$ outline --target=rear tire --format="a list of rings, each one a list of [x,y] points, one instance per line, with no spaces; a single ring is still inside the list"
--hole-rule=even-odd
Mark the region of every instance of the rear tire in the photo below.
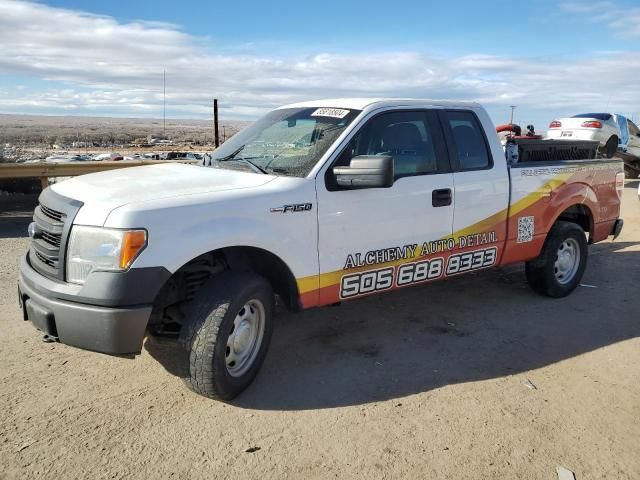
[[[567,296],[579,285],[585,269],[587,261],[587,242],[584,231],[578,224],[562,221],[558,221],[552,228],[548,235],[540,255],[534,260],[526,263],[526,277],[533,290],[543,295],[555,298],[559,298]]]
[[[618,137],[614,135],[614,136],[610,137],[603,149],[603,153],[606,158],[610,158],[614,157],[617,151],[618,147]]]
[[[228,271],[216,276],[205,283],[189,308],[186,324],[182,328],[179,342],[182,348],[183,379],[187,386],[195,392],[210,398],[226,400],[231,400],[248,387],[257,374],[266,355],[273,328],[274,295],[270,285],[265,279],[253,273]]]

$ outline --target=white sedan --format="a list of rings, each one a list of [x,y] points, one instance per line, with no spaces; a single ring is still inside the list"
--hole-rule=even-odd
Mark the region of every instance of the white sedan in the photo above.
[[[589,113],[585,114],[579,114],[572,117],[556,119],[550,123],[546,138],[552,139],[569,140],[587,140],[598,141],[600,144],[600,149],[604,156],[611,158],[616,154],[621,137],[621,132],[618,120],[626,122],[626,118],[616,115],[608,113]]]
[[[123,158],[122,154],[116,153],[102,153],[104,154],[99,154],[94,157],[93,160],[96,161],[115,161],[122,160]]]

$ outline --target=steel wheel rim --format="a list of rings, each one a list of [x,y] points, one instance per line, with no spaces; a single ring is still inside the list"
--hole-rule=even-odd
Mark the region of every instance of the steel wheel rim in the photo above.
[[[264,334],[265,324],[265,309],[262,303],[256,299],[251,299],[238,312],[230,328],[225,351],[225,362],[228,373],[235,378],[244,375],[249,370],[258,354]]]
[[[578,270],[580,262],[580,245],[574,238],[566,238],[560,245],[557,251],[556,258],[554,265],[554,274],[559,284],[564,285],[570,283],[575,276]]]

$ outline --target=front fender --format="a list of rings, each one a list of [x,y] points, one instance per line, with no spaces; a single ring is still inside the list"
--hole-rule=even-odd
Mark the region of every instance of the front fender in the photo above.
[[[161,254],[165,258],[166,266],[172,273],[192,259],[210,251],[222,248],[240,246],[253,247],[268,251],[282,259],[297,277],[296,270],[304,270],[304,264],[317,264],[317,247],[310,227],[307,232],[295,227],[283,229],[276,228],[268,222],[255,219],[241,218],[225,218],[212,220],[206,223],[190,226],[182,230],[175,231],[172,235],[173,243],[170,254]],[[291,264],[306,257],[306,261],[298,268],[292,268]],[[303,244],[307,248],[300,248]]]
[[[281,259],[288,267],[296,278],[317,275],[318,269],[317,240],[317,218],[315,210],[289,214],[260,212],[260,217],[237,216],[233,211],[226,215],[220,215],[220,209],[205,216],[192,210],[186,210],[178,215],[174,212],[155,213],[139,220],[139,225],[144,225],[148,232],[149,244],[132,265],[136,268],[151,266],[162,266],[173,273],[191,260],[205,253],[223,248],[244,246],[257,248],[268,251]]]
[[[314,182],[292,177],[280,177],[258,189],[249,188],[163,198],[123,206],[111,212],[105,223],[105,227],[124,228],[147,228],[149,245],[134,262],[134,267],[163,266],[172,273],[193,259],[203,254],[223,248],[244,246],[258,248],[269,252],[281,259],[296,278],[318,275],[318,238],[317,209]],[[283,205],[310,205],[309,209],[283,210]]]

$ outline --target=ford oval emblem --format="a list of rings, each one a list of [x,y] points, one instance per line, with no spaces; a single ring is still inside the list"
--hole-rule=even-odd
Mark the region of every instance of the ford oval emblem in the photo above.
[[[36,227],[35,222],[31,222],[28,226],[28,234],[31,239],[35,238],[36,232]]]

